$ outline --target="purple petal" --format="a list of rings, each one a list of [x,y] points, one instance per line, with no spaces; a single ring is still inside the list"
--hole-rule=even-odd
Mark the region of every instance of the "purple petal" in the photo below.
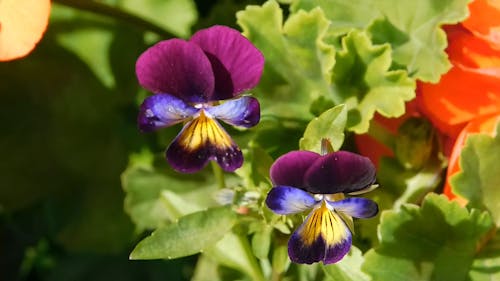
[[[333,207],[336,211],[344,213],[352,217],[361,218],[369,218],[375,216],[378,212],[378,205],[373,201],[369,199],[363,198],[347,198],[342,200],[333,202],[329,201],[329,205]]]
[[[213,119],[209,118],[201,111],[200,116],[185,125],[183,129],[167,149],[166,154],[167,160],[174,169],[180,172],[187,173],[197,172],[207,164],[209,160],[214,160],[220,165],[223,170],[231,172],[242,166],[243,160],[243,156],[241,151],[231,138],[218,122]]]
[[[154,93],[167,93],[175,96],[187,102],[204,102],[212,99],[214,88],[214,77],[211,64],[205,53],[198,45],[179,39],[173,39],[162,41],[149,48],[139,57],[136,63],[136,72],[140,85]]]
[[[237,99],[229,100],[219,105],[207,108],[207,112],[216,118],[222,120],[227,123],[233,125],[247,128],[255,126],[259,122],[260,118],[260,106],[258,100],[252,97],[244,96]]]
[[[143,132],[148,132],[173,125],[174,124],[184,121],[198,112],[199,110],[187,104],[183,101],[173,96],[166,94],[157,94],[146,98],[141,105],[138,117],[138,121],[139,129]]]
[[[215,91],[214,100],[222,100],[231,98],[244,91],[255,87],[258,83],[262,74],[264,63],[264,58],[261,52],[247,39],[237,30],[223,26],[215,26],[198,31],[194,34],[190,41],[199,45],[206,53],[212,64],[213,71],[215,76]]]
[[[305,174],[304,178],[307,186],[306,191],[313,193],[327,194],[342,193],[347,193],[361,190],[374,183],[376,178],[375,168],[369,158],[353,153],[346,151],[339,151],[323,156],[314,162]]]
[[[273,164],[270,169],[270,176],[272,181],[275,186],[279,185],[296,187],[303,189],[305,188],[304,177],[305,172],[312,164],[315,161],[321,157],[319,154],[313,152],[307,151],[293,151],[279,157]]]
[[[281,215],[285,215],[297,213],[302,212],[313,207],[316,202],[314,198],[308,193],[300,189],[292,187],[282,186],[278,186],[271,189],[267,196],[266,201],[266,205],[274,212]]]
[[[310,264],[321,261],[325,264],[335,263],[344,257],[348,253],[352,243],[352,236],[348,228],[339,216],[332,211],[323,206],[314,211],[307,217],[305,221],[292,235],[288,244],[288,252],[291,260],[296,263],[303,263]]]

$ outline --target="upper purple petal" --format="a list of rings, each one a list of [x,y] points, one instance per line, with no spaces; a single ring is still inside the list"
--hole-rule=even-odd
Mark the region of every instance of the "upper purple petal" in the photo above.
[[[300,189],[292,187],[282,186],[278,186],[271,189],[267,196],[266,201],[266,205],[274,212],[281,215],[285,215],[298,213],[304,211],[313,207],[316,202],[314,198],[308,193]]]
[[[160,128],[167,127],[180,122],[184,121],[194,115],[199,110],[187,104],[179,98],[166,94],[156,94],[158,95],[153,95],[146,98],[141,105],[138,117],[138,123],[139,129],[143,132],[148,132],[156,130]]]
[[[375,216],[378,212],[378,205],[373,201],[369,199],[363,198],[359,198],[351,197],[353,198],[348,198],[338,201],[333,202],[329,201],[329,205],[333,207],[337,212],[342,212],[352,217],[359,218],[369,218]]]
[[[170,39],[158,43],[146,50],[138,59],[136,63],[136,74],[141,86],[154,93],[167,93],[175,96],[187,102],[204,102],[212,99],[215,82],[211,64],[205,53],[198,45],[179,39]]]
[[[247,128],[255,126],[259,122],[260,118],[260,106],[258,100],[252,97],[244,96],[236,99],[228,100],[222,104],[210,107],[206,109],[212,116],[234,126],[238,126]]]
[[[215,79],[215,92],[213,100],[222,100],[231,98],[244,91],[255,87],[258,83],[262,74],[264,63],[264,58],[261,52],[247,39],[237,30],[224,26],[215,26],[198,31],[192,37],[189,41],[199,45],[206,53],[211,62]]]
[[[357,191],[365,188],[375,182],[376,178],[375,168],[372,162],[366,157],[346,151],[338,151],[323,156],[314,162],[304,175],[304,179],[306,184],[306,191],[313,193],[325,194],[346,193]]]
[[[309,151],[293,151],[279,157],[272,165],[270,169],[270,176],[272,181],[275,186],[279,185],[296,187],[303,189],[305,188],[304,176],[307,170],[315,161],[321,157],[319,154]]]

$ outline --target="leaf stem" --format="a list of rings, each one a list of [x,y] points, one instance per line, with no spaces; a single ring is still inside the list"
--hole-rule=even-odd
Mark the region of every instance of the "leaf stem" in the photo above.
[[[266,279],[263,274],[261,268],[258,263],[255,256],[254,255],[249,242],[246,236],[239,234],[241,235],[237,235],[240,243],[245,252],[246,257],[250,264],[252,269],[252,280],[257,281],[266,281]]]
[[[81,10],[87,11],[106,16],[114,18],[134,25],[146,31],[150,31],[155,33],[159,35],[163,38],[170,38],[177,37],[160,26],[156,24],[146,20],[138,16],[118,8],[102,3],[93,1],[73,0],[52,0],[54,2],[70,7]]]
[[[214,161],[212,161],[210,162],[212,167],[213,173],[219,188],[222,189],[222,188],[226,188],[224,172],[220,166]]]

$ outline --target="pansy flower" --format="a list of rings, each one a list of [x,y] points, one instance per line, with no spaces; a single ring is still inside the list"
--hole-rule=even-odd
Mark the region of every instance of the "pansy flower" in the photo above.
[[[349,252],[352,242],[352,217],[359,218],[367,218],[375,216],[378,212],[378,205],[370,199],[351,197],[346,199],[345,194],[352,195],[360,194],[370,190],[374,187],[375,177],[375,167],[368,158],[346,151],[340,151],[322,155],[308,151],[292,151],[278,158],[272,166],[270,172],[271,179],[274,186],[267,195],[266,204],[273,212],[282,215],[301,213],[307,210],[311,210],[304,222],[292,235],[288,243],[288,251],[290,259],[296,263],[304,263],[309,264],[322,261],[325,265],[339,261]]]
[[[214,160],[226,171],[233,171],[241,166],[243,161],[242,152],[216,119],[219,119],[233,126],[248,128],[258,124],[260,117],[260,106],[255,98],[248,96],[238,96],[243,92],[256,86],[263,72],[264,58],[260,51],[248,40],[236,30],[222,26],[216,26],[196,32],[189,41],[178,39],[172,39],[159,42],[144,52],[138,59],[136,65],[136,73],[140,84],[146,89],[156,94],[145,99],[141,106],[138,118],[140,131],[149,132],[183,122],[186,124],[165,152],[167,160],[175,170],[188,173],[195,172],[204,167],[210,160]]]

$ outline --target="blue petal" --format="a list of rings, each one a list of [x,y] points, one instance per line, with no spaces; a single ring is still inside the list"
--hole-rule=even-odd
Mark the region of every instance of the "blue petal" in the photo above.
[[[325,264],[335,263],[340,260],[348,253],[352,243],[352,237],[351,233],[346,225],[342,220],[339,215],[332,210],[328,209],[324,203],[321,207],[316,209],[308,216],[303,224],[294,232],[289,241],[288,246],[288,252],[291,260],[296,263],[303,263],[310,264],[321,261]]]
[[[285,215],[297,213],[307,210],[314,206],[316,202],[312,196],[308,193],[300,189],[291,187],[283,186],[279,186],[271,189],[267,196],[266,201],[266,205],[274,212],[281,215]]]
[[[199,116],[186,124],[182,130],[168,148],[166,152],[167,160],[174,169],[180,172],[187,173],[191,173],[196,172],[201,169],[211,160],[215,160],[221,167],[225,171],[231,172],[242,166],[243,160],[243,156],[241,151],[231,138],[219,123],[215,120],[206,116],[202,110]]]
[[[146,98],[141,105],[138,117],[138,125],[141,131],[148,132],[173,125],[186,120],[196,114],[199,110],[187,104],[183,100],[168,94],[156,94]]]
[[[361,218],[369,218],[375,216],[378,212],[378,205],[373,201],[369,199],[363,198],[348,198],[338,201],[330,202],[329,200],[329,205],[333,207],[336,211],[344,213],[352,217]]]
[[[255,126],[259,122],[260,118],[260,106],[258,100],[252,97],[248,96],[244,96],[237,99],[228,100],[223,103],[219,105],[210,107],[205,110],[216,118],[222,120],[227,123],[233,125],[247,128]]]

